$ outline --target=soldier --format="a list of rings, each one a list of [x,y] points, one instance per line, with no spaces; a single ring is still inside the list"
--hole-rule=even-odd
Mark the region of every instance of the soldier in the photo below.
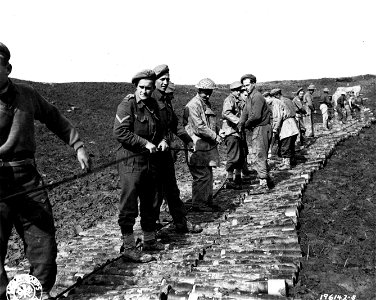
[[[298,126],[299,132],[298,138],[299,140],[300,148],[304,148],[304,139],[306,130],[304,124],[303,117],[306,113],[306,111],[302,101],[303,99],[304,93],[303,88],[299,88],[296,93],[296,95],[292,100],[295,106],[295,112],[296,110],[295,118]]]
[[[197,83],[196,88],[199,90],[196,96],[187,103],[184,112],[184,125],[187,132],[191,137],[194,144],[195,152],[188,153],[187,162],[193,179],[192,186],[192,210],[197,211],[209,211],[216,210],[220,207],[213,203],[213,167],[219,166],[219,153],[217,148],[217,144],[221,143],[222,139],[218,134],[218,129],[216,125],[216,116],[214,112],[211,108],[211,104],[209,100],[216,86],[212,79],[204,78]]]
[[[313,116],[313,114],[315,110],[313,102],[313,96],[312,96],[315,90],[315,86],[312,84],[310,84],[307,89],[307,91],[304,95],[303,99],[303,103],[306,111],[306,115],[303,116],[303,119],[306,130],[306,136],[309,137],[314,137]]]
[[[120,144],[117,151],[118,168],[121,188],[118,223],[121,230],[123,242],[123,256],[125,260],[136,262],[148,262],[154,259],[151,255],[143,253],[136,245],[133,233],[133,228],[138,212],[138,197],[140,201],[140,221],[144,239],[143,250],[164,250],[164,245],[157,241],[155,235],[156,224],[155,219],[156,214],[155,210],[156,204],[158,156],[156,154],[157,148],[161,151],[167,151],[168,147],[167,138],[160,122],[159,108],[157,102],[151,96],[155,87],[156,74],[151,70],[143,70],[135,75],[132,79],[132,83],[137,87],[134,94],[126,97],[118,106],[113,130],[114,135]]]
[[[38,120],[43,123],[54,133],[75,150],[82,169],[90,170],[90,161],[77,131],[71,123],[59,112],[57,108],[45,100],[38,92],[28,85],[15,83],[8,78],[12,70],[12,66],[9,62],[11,56],[9,50],[4,44],[0,43],[0,299],[5,300],[8,280],[4,267],[8,241],[14,224],[18,233],[22,237],[26,256],[30,264],[30,274],[36,277],[41,283],[43,290],[42,300],[51,298],[50,293],[56,279],[57,267],[56,263],[57,249],[53,216],[51,207],[46,190],[31,193],[12,199],[6,200],[13,194],[30,191],[42,185],[41,177],[37,170],[34,157],[36,146],[34,121]]]
[[[264,98],[256,89],[256,77],[250,73],[242,76],[240,81],[247,90],[248,94],[247,104],[242,112],[239,124],[239,130],[248,129],[251,133],[251,149],[252,162],[260,180],[260,185],[256,190],[265,191],[272,187],[273,185],[269,177],[268,166],[267,164],[268,152],[272,135],[270,120],[270,116],[271,114],[268,106]]]
[[[345,122],[345,118],[343,113],[344,107],[344,103],[346,98],[346,92],[342,91],[340,97],[337,99],[336,104],[337,102],[336,106],[337,118],[338,118],[337,121],[342,123],[343,125]]]
[[[323,90],[323,94],[320,99],[320,109],[322,113],[323,119],[323,125],[324,129],[329,130],[329,110],[331,106],[331,102],[329,99],[329,90],[328,88],[324,88]]]
[[[227,181],[226,188],[241,189],[242,180],[241,175],[242,168],[244,167],[245,153],[241,135],[238,130],[237,126],[239,122],[241,113],[241,102],[240,95],[242,87],[242,83],[239,81],[235,81],[230,86],[231,94],[224,100],[222,114],[223,120],[223,124],[221,132],[221,135],[224,139],[227,150],[227,161],[226,165],[227,177]],[[234,170],[235,172],[235,181],[234,178]]]
[[[242,133],[241,131],[241,140],[244,151],[245,158],[244,159],[244,163],[242,169],[242,180],[243,182],[248,181],[250,181],[252,172],[248,167],[248,159],[247,157],[249,153],[247,142],[247,138],[246,133],[244,130]],[[248,97],[248,93],[246,89],[242,86],[239,97],[240,100],[239,105],[242,112],[244,108]]]
[[[279,166],[279,170],[287,170],[291,169],[291,164],[294,164],[295,156],[295,143],[297,136],[299,132],[295,119],[295,105],[291,100],[287,98],[282,95],[281,89],[277,88],[271,91],[271,95],[280,101],[274,101],[273,108],[273,122],[272,126],[273,130],[273,135],[279,136],[279,142],[280,150],[282,158],[282,165]]]
[[[169,211],[173,219],[175,226],[175,230],[180,233],[199,233],[203,229],[198,225],[194,225],[186,219],[187,212],[184,204],[180,198],[180,192],[176,180],[174,161],[170,150],[165,151],[159,151],[156,153],[157,161],[158,182],[156,210],[156,220],[159,221],[160,208],[164,198],[168,205]],[[168,66],[164,64],[153,68],[156,75],[156,88],[152,94],[152,96],[158,103],[161,125],[165,133],[167,143],[170,144],[174,138],[174,134],[178,136],[185,144],[192,144],[192,140],[183,127],[179,125],[178,119],[174,111],[171,101],[173,98],[173,92],[167,93],[166,92],[170,83],[170,75]]]

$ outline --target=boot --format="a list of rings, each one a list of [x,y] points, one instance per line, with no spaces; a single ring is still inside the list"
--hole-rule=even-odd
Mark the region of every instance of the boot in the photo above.
[[[200,225],[196,224],[192,224],[191,222],[187,221],[186,220],[186,224],[176,224],[175,227],[175,231],[178,233],[199,233],[203,231],[202,227]]]
[[[154,231],[150,232],[143,231],[144,235],[144,239],[143,248],[144,251],[158,251],[165,250],[165,245],[158,241],[157,240]]]
[[[290,158],[284,158],[283,161],[283,165],[279,167],[279,170],[290,170],[291,168]]]
[[[260,183],[259,186],[258,186],[252,190],[249,191],[249,194],[258,194],[267,193],[269,190],[268,183],[267,179],[260,179]]]
[[[131,234],[123,234],[123,243],[122,250],[123,260],[132,262],[141,263],[146,263],[155,260],[155,258],[149,254],[142,253],[142,251],[138,248],[136,246],[134,238],[133,233]]]

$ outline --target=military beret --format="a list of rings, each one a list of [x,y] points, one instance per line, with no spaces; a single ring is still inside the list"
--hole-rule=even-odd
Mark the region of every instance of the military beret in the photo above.
[[[7,46],[0,42],[0,56],[2,56],[6,62],[8,62],[11,56],[9,49],[8,50]]]
[[[241,88],[242,88],[243,85],[242,84],[240,81],[236,81],[230,84],[230,90],[235,90]]]
[[[132,83],[136,85],[137,85],[140,80],[143,79],[147,79],[155,81],[156,79],[156,75],[154,71],[149,69],[145,69],[135,74],[132,78]]]
[[[168,86],[165,92],[168,93],[172,93],[174,92],[176,88],[174,83],[170,82],[169,82]]]
[[[314,85],[312,84],[310,84],[307,89],[308,90],[315,90],[316,89]]]
[[[303,90],[303,88],[300,88],[294,93],[299,94],[301,90],[302,92]]]
[[[276,89],[272,89],[270,92],[270,95],[273,96],[279,93],[281,93],[281,89],[279,88],[274,88]]]
[[[329,92],[329,89],[328,88],[324,88],[323,91],[324,92]]]
[[[156,76],[156,78],[158,78],[167,73],[169,73],[169,67],[167,65],[163,64],[161,65],[159,65],[152,70],[155,72]]]
[[[249,79],[251,80],[251,83],[256,83],[256,77],[254,75],[250,74],[246,74],[241,77],[240,81],[243,83],[244,80],[248,78]]]

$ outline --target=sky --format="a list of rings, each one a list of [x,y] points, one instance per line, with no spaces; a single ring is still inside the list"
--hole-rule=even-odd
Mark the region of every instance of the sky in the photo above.
[[[0,40],[10,48],[13,69],[11,77],[40,82],[130,82],[133,75],[144,69],[151,69],[160,64],[168,64],[170,71],[171,81],[178,84],[196,84],[200,79],[208,77],[220,84],[227,84],[240,79],[243,74],[253,73],[259,82],[279,80],[294,80],[376,74],[376,19],[374,15],[374,0],[341,1],[331,0],[306,1],[302,0],[191,0],[187,1],[175,0],[32,0],[0,0],[1,13]]]

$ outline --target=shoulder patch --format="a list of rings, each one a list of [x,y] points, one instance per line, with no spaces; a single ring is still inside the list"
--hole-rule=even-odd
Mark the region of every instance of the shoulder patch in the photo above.
[[[128,115],[123,118],[120,118],[116,113],[116,119],[121,123],[122,123],[126,120],[130,118],[130,115]]]

